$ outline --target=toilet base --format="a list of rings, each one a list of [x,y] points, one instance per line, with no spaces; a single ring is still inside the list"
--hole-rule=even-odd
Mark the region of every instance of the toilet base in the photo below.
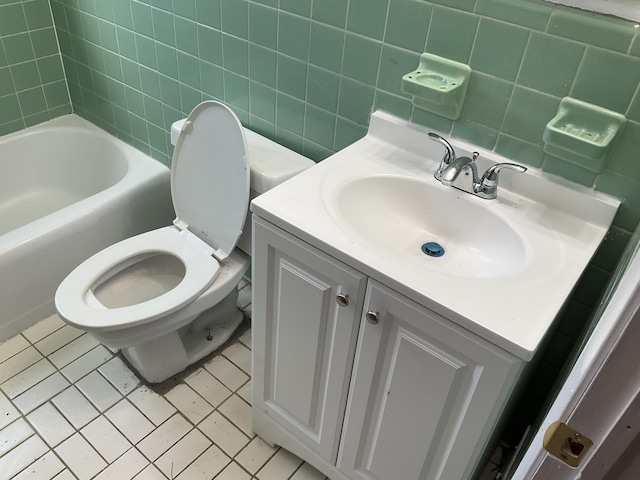
[[[228,340],[241,323],[243,319],[243,314],[236,306],[238,291],[234,288],[231,293],[213,307],[203,312],[188,324],[177,331],[171,332],[151,341],[131,347],[122,349],[122,353],[137,373],[149,383],[159,383],[182,371],[187,367],[215,351]]]

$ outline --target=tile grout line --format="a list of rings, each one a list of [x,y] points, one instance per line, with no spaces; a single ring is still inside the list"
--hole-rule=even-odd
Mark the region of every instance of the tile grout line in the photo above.
[[[29,437],[2,454],[1,459],[15,448],[31,438],[36,438],[48,449],[33,460],[16,475],[20,474],[46,456],[52,454],[64,468],[57,475],[66,472],[73,475],[79,475],[60,453],[60,446],[75,436],[76,441],[84,442],[105,465],[96,472],[91,474],[90,478],[98,478],[115,463],[129,455],[136,454],[145,462],[143,467],[135,473],[136,476],[151,466],[158,470],[157,461],[196,430],[207,446],[200,454],[186,462],[176,476],[180,475],[197,462],[214,446],[224,455],[219,474],[229,468],[238,468],[250,478],[258,479],[265,466],[283,449],[277,447],[255,465],[250,466],[241,457],[249,452],[252,444],[263,441],[253,432],[249,435],[238,425],[236,416],[224,412],[224,406],[230,401],[239,402],[243,409],[251,406],[251,402],[245,398],[247,393],[242,390],[251,387],[251,371],[247,372],[243,367],[242,359],[246,360],[245,354],[250,356],[250,329],[242,333],[236,341],[180,380],[173,388],[163,394],[159,394],[139,382],[127,392],[118,388],[117,380],[106,375],[103,367],[120,358],[111,350],[98,343],[91,348],[82,345],[90,334],[84,333],[77,336],[58,333],[66,325],[60,325],[56,328],[49,328],[44,335],[16,335],[22,338],[23,348],[7,357],[1,364],[30,348],[41,357],[38,361],[18,369],[0,386],[0,390],[15,411],[16,418],[0,430],[0,433],[10,425],[21,419],[31,430]],[[161,452],[153,462],[142,452],[139,444],[172,419],[178,417],[189,427],[186,431],[161,448]],[[136,410],[153,428],[144,436],[134,441],[106,414],[125,400],[127,406]],[[34,423],[32,414],[42,408],[50,408],[66,422],[70,428],[70,433],[62,439],[49,439],[54,446],[50,447],[47,439]],[[235,453],[214,438],[209,437],[205,432],[203,423],[214,413],[236,428],[242,445]],[[32,409],[23,411],[14,403],[14,399],[38,386],[55,375],[68,384]],[[97,421],[104,422],[126,441],[121,452],[109,462],[108,451],[96,444],[86,428]],[[57,397],[72,390],[98,415],[88,420],[74,424],[53,400]],[[11,398],[5,392],[5,382],[22,374],[29,368],[44,359],[51,372]],[[166,395],[180,385],[189,389],[189,397],[202,399],[207,411],[198,421],[191,420],[188,414],[169,400]],[[151,397],[160,398],[173,410],[157,425],[138,405],[131,396],[145,387],[149,389]],[[216,405],[210,403],[187,379],[197,372],[204,372],[231,393]],[[98,405],[80,385],[89,383],[88,378],[95,373],[117,393],[117,398],[108,406]],[[77,379],[68,367],[83,358],[90,362],[92,353],[98,359],[89,371],[79,371]],[[211,367],[214,360],[220,357],[232,368],[230,372],[224,373]],[[287,473],[283,480],[292,478],[304,463],[301,459],[300,464],[292,473]],[[48,347],[46,342],[36,348],[36,344],[46,339],[54,343]],[[56,353],[60,360],[54,363],[50,357]],[[104,359],[99,359],[100,348],[104,348]],[[239,290],[247,293],[246,288],[251,286],[249,282]],[[245,312],[250,309],[250,301],[242,308]],[[62,340],[51,337],[57,332]],[[61,354],[65,347],[69,350]],[[222,364],[217,368],[225,368]]]

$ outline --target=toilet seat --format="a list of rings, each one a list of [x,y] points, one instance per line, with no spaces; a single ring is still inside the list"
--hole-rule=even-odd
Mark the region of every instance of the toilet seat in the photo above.
[[[184,123],[174,150],[171,169],[171,193],[176,216],[174,224],[183,229],[187,229],[214,249],[213,254],[220,261],[224,260],[235,248],[245,223],[249,203],[250,177],[246,155],[246,142],[241,123],[232,111],[218,102],[208,101],[196,106]]]
[[[147,323],[175,312],[199,297],[214,281],[220,270],[220,265],[234,250],[246,218],[249,200],[249,173],[246,156],[246,143],[241,123],[233,112],[221,103],[207,101],[196,106],[185,121],[174,151],[171,170],[171,191],[176,217],[173,225],[126,239],[99,252],[80,265],[65,278],[56,291],[55,302],[58,313],[70,324],[89,331],[106,331],[126,328]],[[93,289],[126,268],[152,255],[167,255],[181,260],[185,270],[183,278],[175,287],[152,299],[124,307],[108,308],[95,297]]]
[[[144,324],[171,313],[185,306],[199,296],[212,284],[220,270],[220,265],[211,254],[212,249],[187,231],[182,231],[173,225],[128,238],[101,251],[88,259],[69,274],[60,285],[55,296],[55,303],[59,314],[69,323],[81,329],[98,330],[108,330]],[[145,254],[162,254],[172,256],[181,261],[185,268],[185,275],[176,287],[161,295],[149,300],[129,306],[117,308],[108,308],[101,304],[91,290],[130,265],[145,258]]]

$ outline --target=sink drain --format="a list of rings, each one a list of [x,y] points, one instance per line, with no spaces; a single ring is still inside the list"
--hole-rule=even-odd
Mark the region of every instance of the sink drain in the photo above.
[[[435,242],[427,242],[422,245],[421,249],[423,253],[429,256],[434,257],[439,257],[444,255],[445,251],[443,247],[439,243]]]

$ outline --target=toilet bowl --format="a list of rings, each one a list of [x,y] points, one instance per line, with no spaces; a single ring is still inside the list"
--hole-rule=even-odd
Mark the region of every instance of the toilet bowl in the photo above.
[[[70,325],[88,331],[107,346],[121,349],[127,359],[143,378],[152,383],[161,382],[217,349],[226,342],[242,321],[243,315],[237,307],[237,286],[250,264],[250,238],[247,231],[248,207],[250,199],[310,166],[313,162],[243,128],[234,113],[219,102],[207,101],[197,106],[185,120],[176,125],[177,135],[171,170],[171,191],[176,217],[174,224],[126,239],[99,252],[78,266],[60,283],[55,296],[55,306],[61,318]]]

